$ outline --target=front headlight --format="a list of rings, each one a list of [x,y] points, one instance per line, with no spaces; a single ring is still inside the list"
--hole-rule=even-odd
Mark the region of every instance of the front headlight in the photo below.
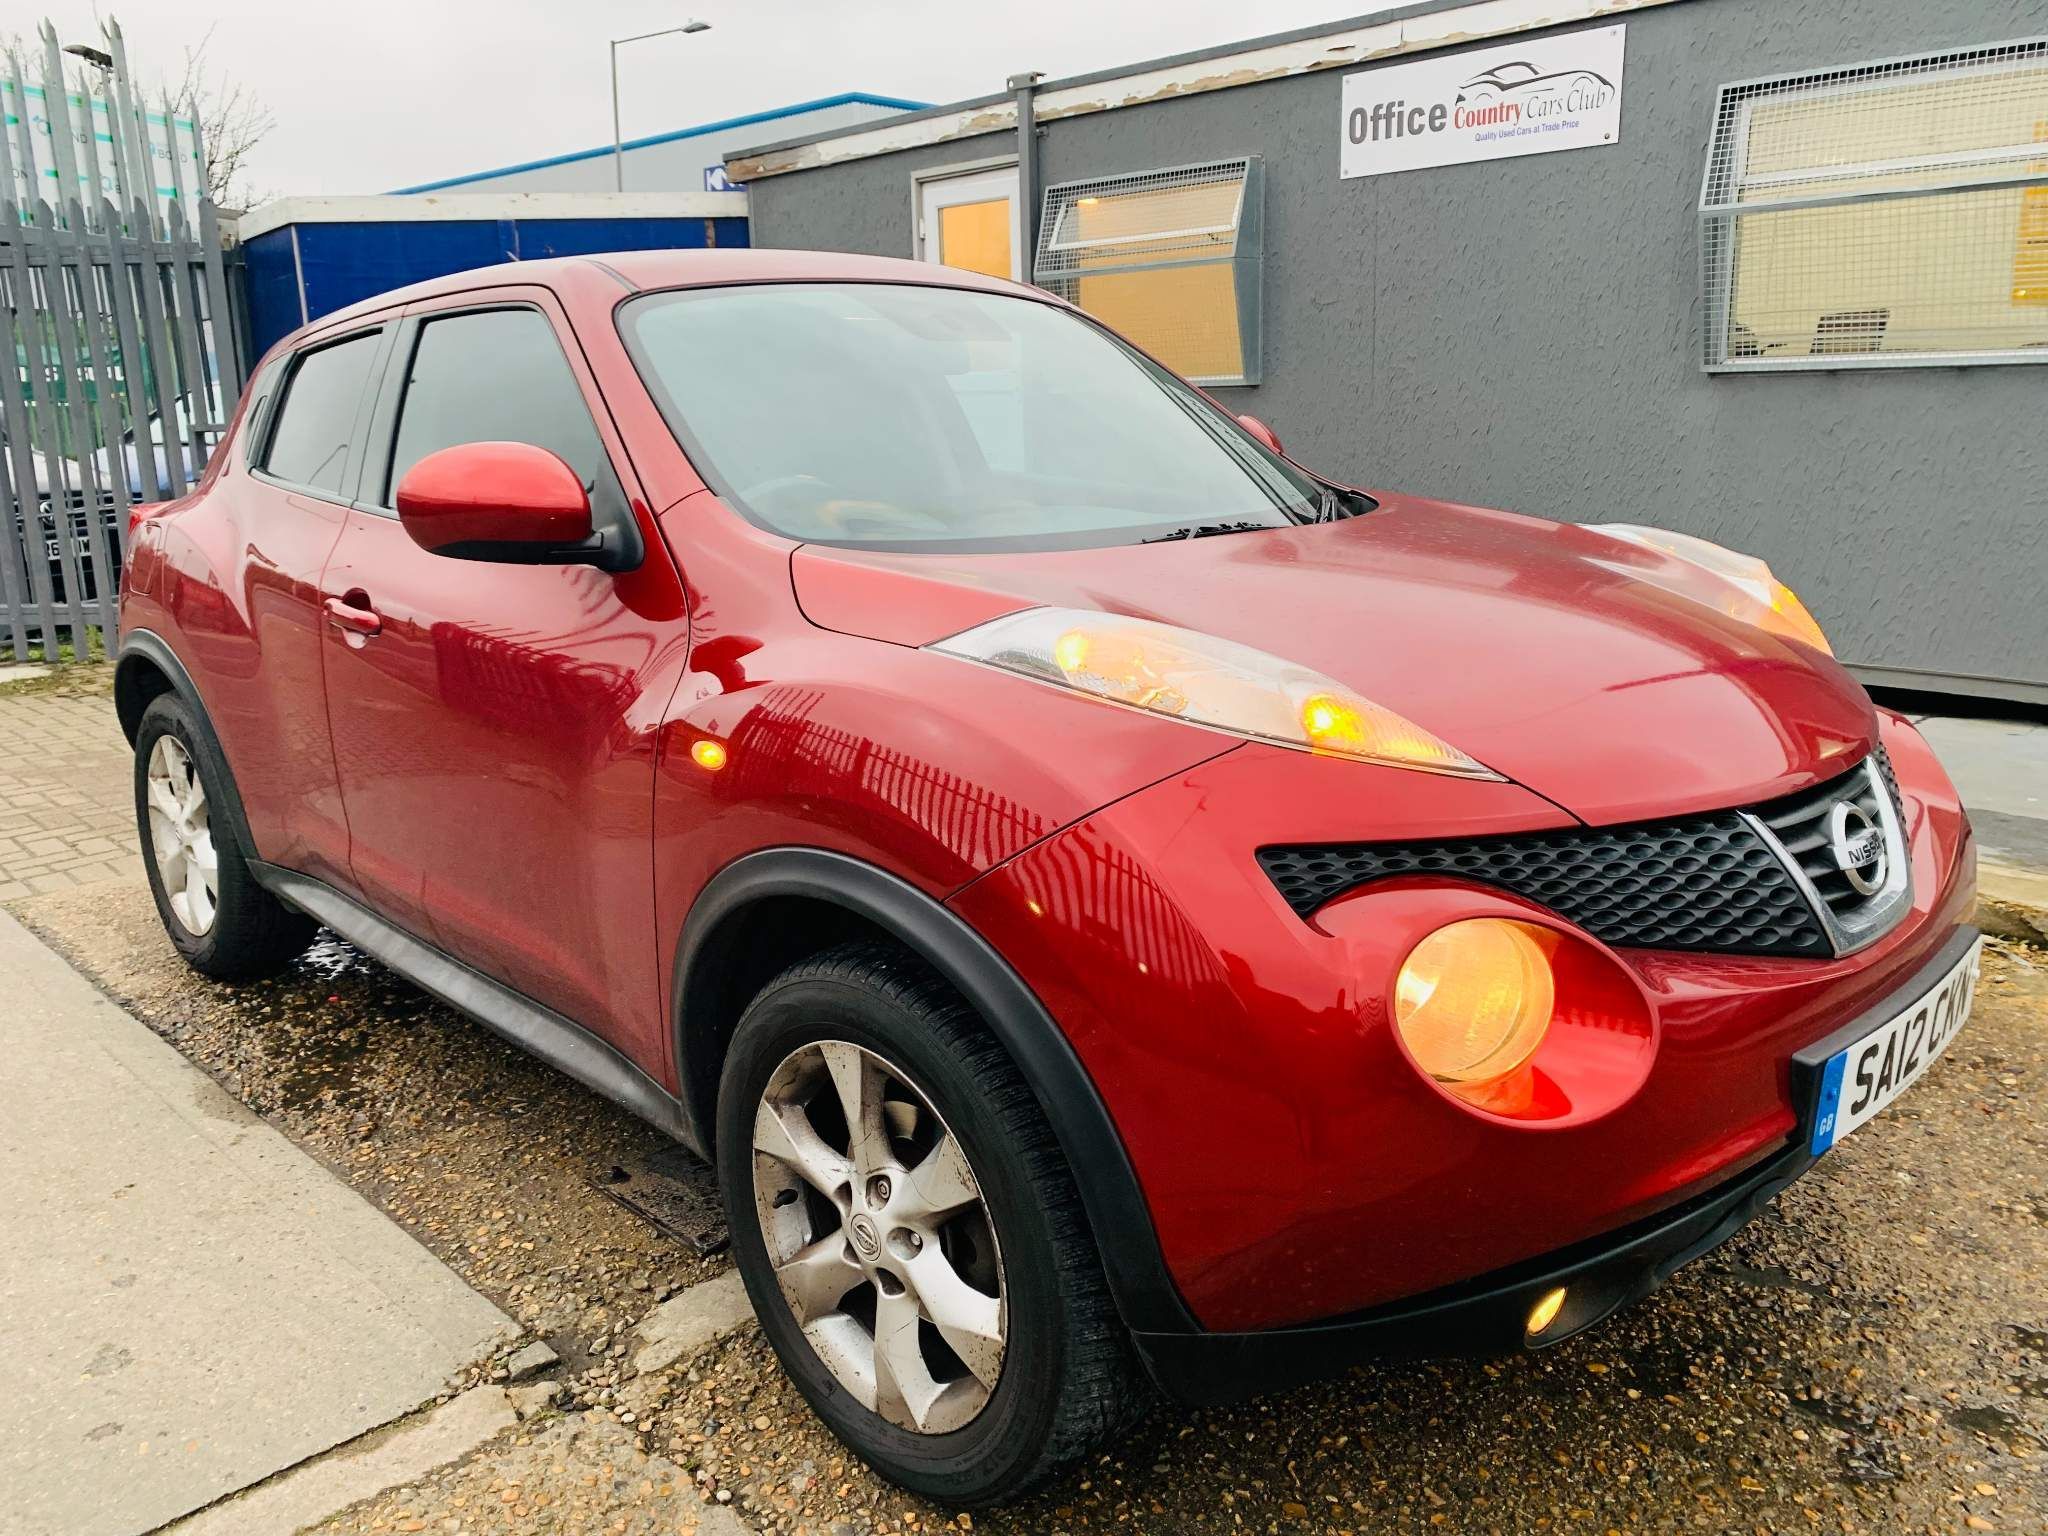
[[[1668,530],[1626,524],[1586,524],[1589,530],[1687,561],[1719,579],[1720,586],[1709,593],[1690,586],[1683,587],[1657,582],[1657,577],[1632,568],[1627,573],[1633,578],[1663,585],[1685,597],[1708,602],[1729,615],[1833,655],[1832,649],[1819,625],[1797,595],[1776,578],[1762,559],[1734,552],[1712,542]]]
[[[1010,614],[933,644],[929,649],[1004,669],[1115,703],[1280,745],[1430,772],[1488,779],[1500,776],[1426,730],[1317,673],[1253,648],[1183,628],[1096,611],[1042,608]]]

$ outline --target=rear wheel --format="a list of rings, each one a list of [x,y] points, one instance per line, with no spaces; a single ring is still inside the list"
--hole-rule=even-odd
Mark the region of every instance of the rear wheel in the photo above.
[[[247,979],[276,973],[306,948],[318,926],[309,918],[285,906],[255,881],[231,829],[215,815],[223,800],[227,774],[199,732],[188,705],[168,692],[151,701],[137,728],[135,790],[143,859],[161,920],[175,947],[194,968],[217,979]]]
[[[719,1101],[719,1173],[738,1263],[766,1334],[798,1387],[834,1432],[886,1476],[925,1495],[961,1505],[1001,1501],[1032,1489],[1127,1425],[1145,1400],[1070,1174],[1028,1086],[973,1012],[928,968],[891,946],[860,942],[786,970],[746,1010],[728,1052]]]

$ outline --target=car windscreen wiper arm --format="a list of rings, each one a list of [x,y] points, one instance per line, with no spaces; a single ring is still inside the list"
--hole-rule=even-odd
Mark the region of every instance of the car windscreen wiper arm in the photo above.
[[[1319,523],[1335,521],[1355,514],[1355,510],[1347,506],[1347,499],[1335,486],[1323,485],[1320,492],[1317,509],[1309,521]]]
[[[1141,539],[1140,543],[1164,542],[1250,531],[1268,530],[1274,525],[1258,522],[1241,520],[1221,523],[1184,525],[1166,532]]]

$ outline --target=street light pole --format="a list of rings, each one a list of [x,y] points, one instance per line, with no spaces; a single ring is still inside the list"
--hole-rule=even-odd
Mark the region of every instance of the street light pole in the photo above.
[[[611,40],[609,45],[612,112],[614,123],[614,155],[615,191],[623,192],[623,149],[617,61],[618,49],[624,44],[670,35],[698,33],[709,29],[710,23],[693,19],[679,26]]]

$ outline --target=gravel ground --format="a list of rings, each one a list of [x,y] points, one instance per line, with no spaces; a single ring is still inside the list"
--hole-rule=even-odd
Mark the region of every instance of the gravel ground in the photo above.
[[[745,1536],[749,1528],[727,1508],[692,1497],[690,1475],[669,1458],[645,1450],[630,1428],[608,1415],[593,1411],[535,1423],[429,1482],[400,1488],[312,1529],[326,1536],[360,1532],[495,1531],[593,1536],[600,1531],[617,1536]]]
[[[232,990],[203,982],[175,962],[140,889],[107,887],[18,903],[14,911],[252,1107],[303,1143],[563,1354],[561,1401],[460,1465],[343,1514],[323,1533],[785,1531],[820,1536],[965,1528],[1024,1536],[1116,1529],[1138,1532],[1585,1532],[2048,1531],[2048,949],[1992,946],[1975,1018],[1941,1064],[1890,1112],[1852,1138],[1733,1242],[1636,1308],[1557,1350],[1506,1359],[1359,1370],[1336,1382],[1218,1412],[1159,1407],[1127,1443],[1034,1502],[969,1518],[906,1496],[872,1476],[815,1422],[753,1330],[658,1375],[632,1376],[622,1331],[665,1293],[718,1272],[607,1201],[588,1181],[661,1147],[659,1136],[330,941],[282,981]]]
[[[103,659],[82,664],[71,664],[42,668],[26,675],[17,675],[0,682],[0,699],[16,697],[111,698],[114,667]],[[11,664],[0,660],[0,669]]]

